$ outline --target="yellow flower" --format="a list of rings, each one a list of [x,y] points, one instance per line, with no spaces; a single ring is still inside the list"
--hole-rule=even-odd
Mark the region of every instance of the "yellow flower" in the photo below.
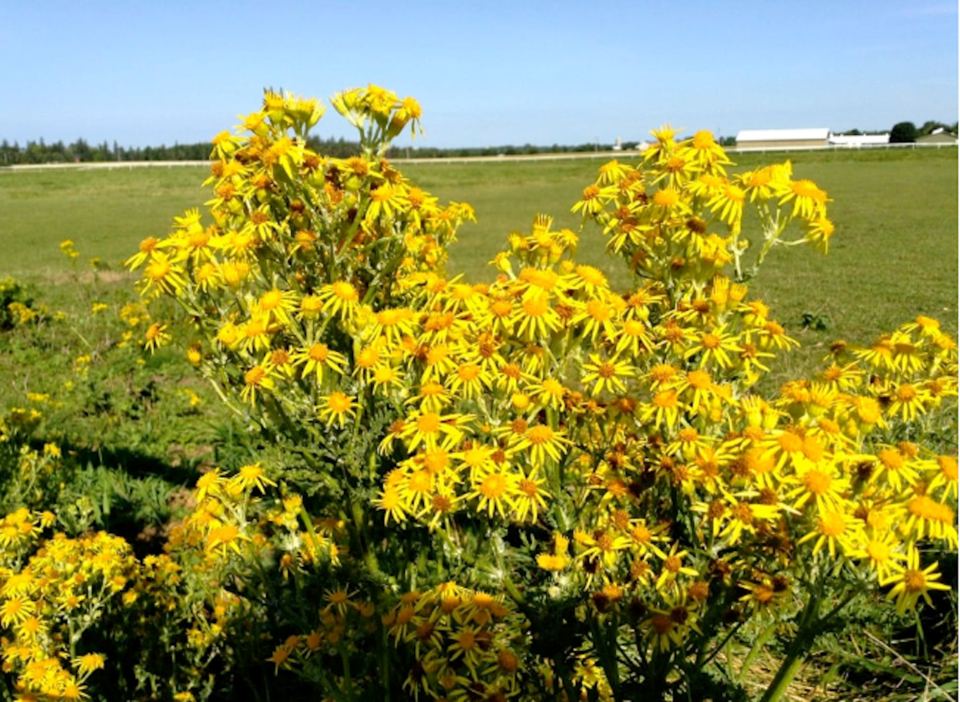
[[[734,364],[730,354],[739,354],[744,349],[737,344],[735,338],[726,333],[726,325],[721,325],[708,332],[704,332],[700,334],[695,345],[688,349],[684,354],[685,359],[699,355],[699,366],[703,367],[713,363],[724,369],[731,368]]]
[[[824,253],[827,253],[829,246],[829,242],[835,230],[834,224],[825,216],[820,216],[810,221],[805,238],[811,242]]]
[[[791,506],[795,509],[800,510],[812,499],[820,512],[837,509],[842,505],[844,500],[843,495],[850,489],[850,480],[845,476],[836,474],[833,465],[829,464],[816,463],[814,464],[802,464],[789,482],[794,488],[789,490],[784,496],[785,501],[793,500]]]
[[[516,478],[513,474],[506,472],[505,465],[486,472],[478,472],[473,481],[472,489],[466,494],[466,499],[478,499],[477,512],[486,511],[491,518],[495,512],[501,517],[505,519],[507,507],[513,507],[513,499],[517,489]]]
[[[589,362],[583,365],[584,374],[580,381],[587,387],[592,386],[591,393],[596,396],[606,390],[614,394],[626,392],[626,387],[621,379],[630,378],[633,374],[633,366],[628,362],[614,358],[602,360],[599,354],[591,353],[589,357]]]
[[[318,405],[318,416],[329,425],[336,423],[341,428],[345,426],[347,421],[356,417],[355,405],[353,398],[340,391],[336,391],[328,395],[320,398]]]
[[[92,671],[104,669],[105,659],[103,655],[98,653],[89,653],[82,656],[75,658],[72,662],[77,671],[81,681],[85,680]]]
[[[144,272],[142,282],[142,292],[146,294],[152,291],[160,292],[175,296],[180,295],[186,286],[183,268],[168,257],[165,253],[158,251],[153,251]]]
[[[296,367],[302,367],[301,373],[304,378],[315,374],[317,384],[322,384],[324,369],[328,369],[338,374],[343,373],[343,368],[347,363],[346,357],[342,354],[329,348],[325,343],[317,342],[294,353],[290,357],[290,362]]]
[[[654,394],[650,401],[641,406],[639,411],[641,420],[647,422],[652,421],[654,427],[658,429],[665,423],[668,428],[672,429],[678,422],[682,406],[677,391],[672,388],[666,388]]]
[[[536,466],[530,468],[528,472],[521,471],[516,481],[516,494],[513,501],[514,517],[517,521],[524,522],[537,523],[540,509],[546,509],[546,498],[551,494],[542,488],[547,478],[538,477]]]
[[[881,583],[891,577],[893,564],[907,559],[906,555],[898,551],[899,543],[891,533],[887,533],[869,538],[860,550],[856,551],[853,555],[861,560],[865,560],[876,573]]]
[[[275,372],[271,366],[257,364],[246,371],[243,378],[244,385],[240,394],[242,400],[248,402],[252,405],[255,403],[257,394],[264,391],[271,391],[275,386],[274,378]]]
[[[11,627],[22,624],[26,619],[34,615],[36,609],[36,605],[34,601],[25,596],[19,595],[8,598],[0,607],[0,622],[5,627]]]
[[[804,219],[809,220],[824,216],[828,200],[826,192],[822,190],[812,181],[804,179],[799,181],[783,181],[777,188],[780,199],[778,204],[782,205],[793,201],[792,217],[800,216]]]
[[[289,668],[291,664],[290,657],[294,648],[286,645],[280,645],[275,648],[273,654],[265,661],[275,663],[275,674],[278,673],[280,668]]]
[[[144,346],[147,350],[154,351],[161,346],[170,342],[171,338],[167,326],[159,323],[154,323],[149,326],[145,332],[145,337]]]
[[[949,591],[949,586],[935,581],[940,579],[941,575],[937,570],[938,564],[934,562],[926,568],[921,570],[919,566],[919,552],[915,549],[911,549],[908,554],[906,564],[895,563],[891,564],[892,575],[881,581],[881,585],[894,585],[887,595],[888,600],[896,599],[897,612],[901,614],[915,608],[920,598],[924,599],[929,606],[933,604],[929,592],[933,590]]]
[[[391,518],[395,522],[399,523],[405,521],[407,517],[408,510],[396,487],[394,486],[387,486],[379,493],[378,497],[372,500],[372,504],[378,509],[384,511],[384,523],[388,525]]]
[[[669,551],[663,560],[662,570],[656,582],[656,586],[657,590],[664,592],[669,586],[674,585],[680,575],[686,575],[692,577],[696,577],[699,575],[698,571],[688,566],[684,565],[683,560],[689,554],[687,550],[681,550],[678,544],[674,543]]]
[[[570,443],[563,433],[544,424],[532,424],[525,427],[523,434],[518,436],[514,430],[510,434],[508,455],[512,457],[518,454],[526,455],[533,466],[543,466],[548,458],[555,462],[560,462],[566,446]]]
[[[360,309],[360,300],[359,293],[354,285],[347,281],[337,281],[331,284],[325,285],[317,292],[316,297],[323,302],[323,311],[332,315],[339,315],[348,323],[354,320]]]
[[[550,295],[537,289],[531,289],[524,295],[519,307],[513,307],[510,319],[511,326],[516,328],[518,335],[532,340],[541,339],[562,328],[562,321],[558,313],[550,303]]]
[[[798,540],[798,545],[816,539],[812,553],[817,554],[825,544],[832,559],[837,556],[838,544],[842,550],[842,555],[855,552],[863,531],[861,524],[844,512],[838,509],[825,509],[820,512],[813,529],[807,534]]]
[[[262,466],[258,463],[242,466],[234,477],[228,482],[227,489],[232,493],[236,494],[255,488],[264,494],[267,486],[274,486],[277,484],[265,476]],[[213,472],[205,474],[210,476]]]
[[[461,414],[441,415],[435,412],[421,411],[413,414],[406,419],[399,437],[406,442],[407,450],[412,452],[422,445],[428,450],[433,450],[440,446],[448,448],[460,442],[463,437],[463,428],[474,420],[474,416]]]

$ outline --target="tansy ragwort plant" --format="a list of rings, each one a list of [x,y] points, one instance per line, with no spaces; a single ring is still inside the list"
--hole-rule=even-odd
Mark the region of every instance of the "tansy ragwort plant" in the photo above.
[[[420,118],[418,103],[372,86],[335,95],[333,106],[361,131],[361,152],[351,159],[327,158],[307,148],[306,134],[322,115],[316,102],[270,92],[238,132],[215,137],[208,221],[195,209],[176,219],[170,236],[145,240],[129,266],[142,271],[141,291],[179,302],[179,320],[157,320],[152,345],[174,336],[223,399],[275,448],[231,478],[214,471],[200,478],[196,511],[183,527],[199,548],[238,576],[222,585],[252,611],[268,602],[278,644],[268,660],[322,687],[331,699],[419,697],[449,699],[631,699],[714,695],[734,663],[718,653],[749,623],[761,622],[765,641],[787,620],[793,636],[764,700],[780,699],[814,641],[857,592],[879,585],[901,613],[942,588],[936,563],[924,560],[928,545],[956,549],[957,459],[910,442],[957,393],[957,347],[932,318],[919,317],[865,349],[835,345],[828,366],[812,379],[789,382],[775,398],[755,390],[776,354],[796,345],[761,300],[749,298],[746,282],[773,247],[807,243],[825,251],[833,231],[826,193],[809,180],[795,179],[789,162],[731,175],[728,156],[707,131],[681,141],[665,127],[637,166],[610,161],[572,209],[602,227],[611,253],[623,257],[634,275],[634,288],[615,292],[601,270],[575,262],[578,235],[538,215],[529,234],[511,234],[491,284],[473,284],[444,274],[447,244],[473,213],[467,204],[444,204],[410,182],[384,157],[389,140]],[[746,210],[756,214],[757,232],[744,226]]]

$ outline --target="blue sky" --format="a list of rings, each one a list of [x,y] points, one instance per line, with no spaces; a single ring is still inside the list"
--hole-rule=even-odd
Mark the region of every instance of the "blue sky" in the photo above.
[[[662,123],[734,136],[739,129],[809,127],[888,129],[898,121],[958,120],[958,4],[940,0],[744,1],[740,2],[620,0],[606,2],[510,0],[354,1],[233,0],[229,2],[170,0],[6,0],[0,4],[0,65],[5,66],[5,96],[0,102],[0,138],[73,142],[77,138],[138,146],[204,141],[237,123],[237,115],[257,110],[265,86],[323,98],[345,88],[375,83],[420,100],[424,108],[425,146],[485,146],[531,143],[539,145],[640,140]],[[351,128],[331,108],[316,131],[322,136],[351,137]]]

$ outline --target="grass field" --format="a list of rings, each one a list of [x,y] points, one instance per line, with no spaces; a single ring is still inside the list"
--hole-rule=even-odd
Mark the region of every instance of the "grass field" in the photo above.
[[[809,368],[822,353],[822,346],[839,337],[860,344],[922,313],[942,319],[945,329],[956,335],[958,288],[957,150],[840,152],[794,152],[795,177],[813,179],[832,196],[831,217],[837,226],[828,257],[802,247],[774,251],[754,283],[754,292],[772,306],[775,315],[807,348],[792,357],[790,372]],[[0,244],[4,253],[0,275],[11,275],[39,284],[61,281],[69,263],[58,252],[59,242],[70,237],[84,257],[98,257],[116,269],[145,236],[165,234],[173,217],[189,207],[201,206],[209,194],[199,186],[207,171],[192,167],[160,167],[123,170],[56,170],[0,174]],[[551,214],[558,225],[578,229],[581,220],[569,210],[605,158],[554,161],[403,164],[405,175],[443,200],[469,201],[477,209],[479,224],[465,226],[451,252],[450,273],[463,272],[468,280],[489,280],[493,274],[487,263],[502,246],[509,231],[528,229],[535,213]],[[600,234],[589,228],[582,235],[580,258],[606,270],[623,288],[629,283],[619,262],[606,255]],[[740,154],[740,167],[751,167],[784,159],[786,154]],[[816,328],[802,326],[804,315],[819,322]]]
[[[0,316],[0,421],[9,407],[41,407],[45,418],[30,443],[39,451],[49,441],[62,448],[71,472],[35,494],[53,504],[64,529],[75,534],[102,528],[128,539],[142,556],[162,547],[164,528],[184,514],[184,494],[202,472],[218,466],[228,475],[261,456],[262,447],[201,380],[180,349],[169,347],[147,355],[134,342],[118,344],[122,332],[134,337],[115,312],[134,296],[133,279],[120,265],[145,237],[165,235],[173,217],[211,197],[200,185],[208,173],[202,166],[119,170],[56,170],[0,173],[0,280],[12,276],[28,284],[35,303],[68,314],[4,331]],[[763,298],[803,348],[792,353],[767,382],[771,386],[809,372],[836,337],[864,343],[921,313],[941,318],[945,330],[957,334],[958,270],[957,150],[937,151],[798,153],[793,156],[795,177],[812,179],[828,191],[836,230],[828,257],[802,247],[775,251],[753,286],[753,295]],[[859,611],[850,611],[846,628],[824,637],[824,653],[812,659],[786,699],[916,699],[936,682],[928,699],[947,699],[944,689],[955,693],[956,635],[956,556],[954,550],[941,556],[950,588],[916,622],[884,613],[878,593]],[[443,200],[467,201],[476,207],[479,223],[465,226],[451,252],[449,274],[463,273],[468,280],[490,280],[494,270],[486,265],[513,230],[528,231],[535,213],[552,214],[558,227],[579,228],[580,219],[569,210],[605,159],[402,165],[405,175]],[[624,267],[607,255],[600,233],[590,228],[582,232],[580,258],[605,269],[617,287],[629,285]],[[745,686],[756,693],[774,677],[780,649],[772,644],[750,666]],[[937,451],[956,453],[956,414],[938,435]],[[741,663],[753,638],[746,637],[722,655]],[[776,154],[742,156],[740,168],[775,162]],[[62,240],[71,239],[82,256],[72,262],[58,250]],[[0,516],[14,507],[13,498],[0,491]],[[20,454],[7,454],[7,465],[22,471]],[[33,392],[53,399],[29,399]],[[804,326],[804,316],[818,324]]]

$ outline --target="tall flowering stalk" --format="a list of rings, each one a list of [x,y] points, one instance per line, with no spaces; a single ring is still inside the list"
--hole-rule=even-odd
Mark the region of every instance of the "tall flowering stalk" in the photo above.
[[[236,596],[255,604],[257,587],[275,593],[277,629],[293,631],[268,657],[342,700],[372,695],[453,699],[640,698],[646,695],[701,695],[721,684],[720,651],[750,622],[794,622],[796,635],[765,700],[780,698],[815,639],[863,587],[882,587],[901,612],[942,588],[939,571],[922,556],[932,544],[956,550],[957,460],[912,442],[957,395],[957,344],[933,320],[921,316],[865,349],[837,345],[822,372],[766,398],[756,389],[777,355],[797,345],[745,285],[772,248],[807,243],[825,251],[833,231],[826,193],[809,180],[794,180],[790,162],[730,175],[731,161],[707,131],[681,141],[665,126],[637,166],[608,162],[573,209],[603,228],[609,247],[635,274],[631,290],[615,291],[601,271],[574,259],[579,235],[537,215],[528,234],[511,234],[490,285],[445,276],[446,248],[474,211],[462,202],[442,206],[383,158],[390,139],[421,117],[417,103],[372,85],[334,96],[333,106],[361,131],[361,153],[350,159],[330,159],[307,148],[306,135],[322,114],[316,102],[270,92],[238,133],[216,137],[208,222],[195,210],[177,218],[168,238],[145,240],[129,265],[143,271],[142,292],[175,299],[183,313],[163,330],[184,340],[188,356],[229,405],[278,449],[232,478],[211,472],[200,481],[197,511],[184,527],[197,546],[246,575]]]

